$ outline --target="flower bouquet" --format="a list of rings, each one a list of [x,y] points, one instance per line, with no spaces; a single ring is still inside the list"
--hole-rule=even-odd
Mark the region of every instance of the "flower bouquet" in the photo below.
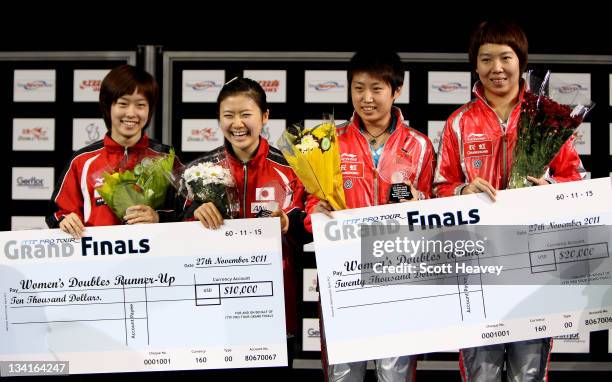
[[[530,186],[531,182],[527,181],[527,176],[541,178],[545,173],[549,164],[557,154],[561,148],[572,135],[594,105],[591,101],[586,101],[573,107],[560,104],[546,96],[550,72],[546,72],[543,81],[533,77],[533,73],[529,73],[530,91],[526,91],[521,104],[520,119],[518,124],[517,141],[513,153],[513,160],[508,182],[508,188],[518,188]]]
[[[297,124],[290,125],[283,133],[277,143],[285,158],[303,184],[307,191],[320,199],[327,200],[335,210],[346,209],[342,180],[339,149],[332,115],[328,120],[324,115],[324,122],[312,128],[305,128]]]
[[[178,178],[178,189],[183,195],[188,200],[200,203],[212,202],[216,207],[224,218],[233,218],[238,217],[240,210],[240,203],[236,187],[236,183],[230,169],[227,165],[223,155],[218,155],[209,161],[205,160],[199,159],[185,166]]]
[[[168,155],[150,156],[144,158],[131,169],[120,169],[112,172],[107,170],[102,173],[103,183],[95,188],[98,193],[119,219],[123,220],[127,208],[136,205],[146,205],[156,209],[164,203],[170,183],[165,175],[173,170],[175,155],[173,148]]]

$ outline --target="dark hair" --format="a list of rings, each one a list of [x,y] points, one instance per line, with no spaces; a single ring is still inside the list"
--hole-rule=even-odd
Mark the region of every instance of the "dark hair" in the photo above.
[[[225,84],[221,90],[217,98],[217,114],[219,118],[220,108],[222,101],[229,97],[235,96],[239,94],[245,94],[251,98],[258,106],[263,114],[268,110],[268,106],[265,92],[258,82],[248,78],[242,78],[236,77]]]
[[[106,126],[109,131],[112,127],[110,113],[111,107],[121,96],[133,94],[136,89],[147,99],[149,106],[149,113],[147,122],[143,128],[148,126],[156,107],[159,89],[156,80],[147,72],[132,65],[124,64],[113,69],[106,75],[101,84],[99,99],[101,109]]]
[[[481,46],[488,43],[495,44],[506,45],[510,46],[518,57],[521,73],[525,71],[528,59],[528,43],[527,38],[523,30],[516,24],[509,21],[499,20],[482,22],[474,31],[471,36],[468,54],[469,54],[469,61],[473,71],[477,66],[478,52]]]
[[[353,77],[356,73],[367,73],[381,79],[390,85],[393,93],[403,85],[404,75],[404,69],[400,58],[397,53],[390,51],[359,51],[354,54],[350,61],[347,75],[350,88]]]

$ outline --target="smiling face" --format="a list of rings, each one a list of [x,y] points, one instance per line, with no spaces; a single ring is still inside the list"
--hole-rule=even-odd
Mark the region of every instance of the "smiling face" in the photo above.
[[[263,112],[255,101],[245,93],[241,93],[226,98],[220,103],[219,118],[220,127],[225,137],[231,145],[237,157],[243,161],[248,160],[253,155],[259,144],[259,138],[263,127],[268,121],[269,111]]]
[[[118,98],[112,105],[110,110],[111,124],[111,136],[117,143],[127,147],[131,146],[140,140],[144,126],[147,124],[149,116],[149,104],[145,96],[136,90],[130,95],[126,94]]]
[[[351,83],[351,96],[353,107],[366,126],[371,125],[387,125],[394,100],[398,97],[401,91],[401,87],[392,92],[391,85],[380,78],[375,77],[368,73],[364,72],[354,73]]]
[[[492,96],[500,98],[514,97],[518,94],[520,75],[520,65],[519,58],[511,47],[507,45],[486,43],[480,46],[477,57],[477,62],[476,71],[485,90],[485,95],[488,99]]]

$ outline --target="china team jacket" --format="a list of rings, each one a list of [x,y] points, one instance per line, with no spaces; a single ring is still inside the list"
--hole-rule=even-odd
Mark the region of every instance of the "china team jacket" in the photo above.
[[[435,167],[435,157],[432,143],[427,136],[409,127],[404,120],[399,108],[394,107],[392,111],[397,121],[395,129],[388,139],[385,144],[377,166],[374,165],[368,140],[360,130],[358,114],[354,113],[350,121],[336,128],[339,144],[344,191],[347,208],[357,208],[378,205],[387,204],[394,173],[399,173],[403,179],[409,180],[420,193],[419,198],[426,199],[431,197],[433,172]],[[318,202],[317,198],[311,195],[308,199],[307,211],[311,210]],[[306,228],[311,231],[310,214],[305,221]]]
[[[521,101],[525,90],[523,84],[519,96],[519,101],[511,113],[505,127],[500,121],[496,113],[486,101],[482,84],[477,81],[473,90],[476,98],[455,111],[447,120],[442,135],[438,152],[437,165],[434,178],[434,194],[439,197],[459,195],[464,187],[477,177],[487,180],[495,189],[502,190],[507,187],[513,156],[513,150],[516,144]],[[573,135],[562,147],[550,164],[545,179],[551,182],[564,182],[583,179],[585,173],[580,158],[574,147]]]

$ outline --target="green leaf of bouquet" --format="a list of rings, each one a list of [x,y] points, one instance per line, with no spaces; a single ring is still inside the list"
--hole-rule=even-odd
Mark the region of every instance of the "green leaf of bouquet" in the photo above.
[[[145,198],[143,194],[135,188],[135,183],[127,183],[123,182],[116,186],[113,194],[112,203],[107,202],[116,215],[121,219],[124,217],[126,209],[129,207],[140,204],[145,204]]]

